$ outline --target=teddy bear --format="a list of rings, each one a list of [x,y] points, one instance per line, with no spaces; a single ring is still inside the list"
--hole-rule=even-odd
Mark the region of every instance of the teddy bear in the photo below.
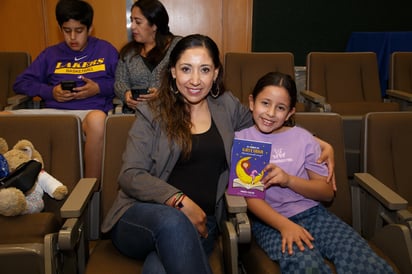
[[[68,188],[44,170],[44,164],[41,154],[35,149],[33,144],[29,141],[24,139],[17,142],[11,150],[8,149],[8,145],[4,138],[0,138],[0,154],[2,154],[7,163],[10,172],[12,172],[20,165],[30,160],[35,160],[41,163],[42,168],[33,187],[24,193],[21,190],[14,187],[9,187],[0,189],[0,215],[9,216],[13,216],[36,213],[41,212],[44,208],[43,196],[45,192],[51,197],[57,200],[62,200],[68,195]]]

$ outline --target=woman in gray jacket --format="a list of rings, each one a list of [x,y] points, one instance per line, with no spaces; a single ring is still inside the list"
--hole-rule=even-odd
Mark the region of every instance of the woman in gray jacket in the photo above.
[[[252,125],[252,118],[248,109],[244,106],[229,92],[224,92],[222,81],[222,69],[218,47],[209,37],[195,34],[185,37],[177,43],[170,56],[170,61],[164,74],[157,99],[138,105],[136,114],[137,118],[129,133],[126,149],[123,155],[123,163],[118,181],[120,186],[119,194],[103,224],[103,232],[111,232],[114,245],[125,255],[144,260],[143,273],[211,273],[207,257],[212,250],[216,236],[219,234],[218,225],[224,214],[223,197],[227,185],[230,154],[234,132]],[[327,144],[329,154],[334,152]]]

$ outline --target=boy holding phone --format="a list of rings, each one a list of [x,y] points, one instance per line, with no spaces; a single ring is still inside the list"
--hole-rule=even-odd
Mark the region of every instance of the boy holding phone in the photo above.
[[[86,1],[66,1],[60,0],[55,7],[56,18],[64,38],[64,41],[45,49],[22,74],[18,76],[13,87],[16,93],[27,95],[31,97],[40,96],[46,108],[38,110],[18,110],[13,112],[44,113],[69,112],[74,113],[82,118],[83,123],[82,127],[86,136],[85,149],[85,176],[99,178],[102,153],[104,123],[107,112],[113,108],[112,100],[114,96],[114,78],[118,57],[118,52],[109,42],[90,36],[92,31],[93,9]]]

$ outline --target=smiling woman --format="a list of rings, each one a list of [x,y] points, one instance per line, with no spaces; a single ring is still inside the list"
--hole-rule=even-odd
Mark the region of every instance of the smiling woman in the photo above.
[[[201,35],[190,35],[177,42],[164,69],[156,98],[138,105],[136,109],[136,121],[132,127],[124,154],[123,164],[119,177],[119,194],[103,223],[103,232],[111,232],[113,243],[122,253],[134,258],[145,260],[144,267],[158,273],[212,273],[206,257],[212,253],[219,231],[218,225],[225,214],[223,197],[228,181],[228,163],[233,134],[235,130],[251,125],[250,112],[229,92],[224,92],[222,81],[222,69],[218,47],[211,38]]]

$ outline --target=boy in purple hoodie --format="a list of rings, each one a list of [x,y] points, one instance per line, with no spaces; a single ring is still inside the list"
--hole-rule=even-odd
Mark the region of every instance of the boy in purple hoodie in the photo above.
[[[105,119],[108,111],[113,108],[112,100],[114,96],[114,76],[118,58],[118,52],[109,42],[90,36],[92,31],[93,9],[87,2],[79,0],[60,0],[56,6],[56,17],[65,41],[45,49],[22,74],[18,76],[13,87],[16,93],[23,94],[33,97],[40,96],[44,104],[44,108],[39,110],[26,109],[13,111],[13,113],[73,113],[82,118],[82,128],[85,135],[85,177],[100,178],[104,127]],[[72,82],[67,86],[67,81]]]

